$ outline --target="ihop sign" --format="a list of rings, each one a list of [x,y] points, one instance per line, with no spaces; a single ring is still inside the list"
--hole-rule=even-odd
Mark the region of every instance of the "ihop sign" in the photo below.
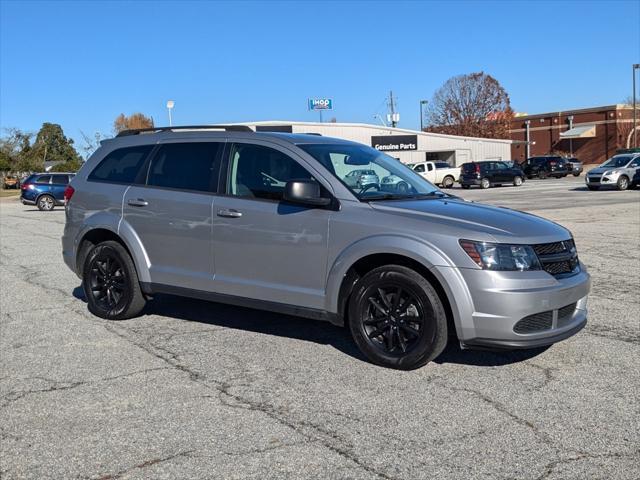
[[[328,98],[321,98],[313,99],[309,98],[308,101],[308,110],[332,110],[332,99]]]

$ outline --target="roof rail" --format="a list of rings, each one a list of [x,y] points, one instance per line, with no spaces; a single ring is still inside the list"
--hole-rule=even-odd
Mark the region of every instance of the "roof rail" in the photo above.
[[[193,125],[191,126],[179,126],[157,127],[124,130],[117,134],[116,137],[120,137],[136,135],[144,133],[155,133],[168,131],[191,130],[216,130],[216,129],[228,131],[249,132],[254,132],[251,128],[245,125]]]

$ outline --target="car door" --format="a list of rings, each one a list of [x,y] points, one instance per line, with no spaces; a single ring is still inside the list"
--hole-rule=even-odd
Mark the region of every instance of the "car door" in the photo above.
[[[503,162],[492,162],[492,166],[494,170],[494,177],[496,183],[504,183],[511,182],[513,175],[508,165]]]
[[[216,197],[213,234],[215,258],[215,290],[220,293],[259,300],[318,309],[324,309],[328,232],[329,219],[334,212],[324,208],[313,208],[291,204],[281,201],[286,181],[293,179],[320,179],[318,173],[299,156],[290,150],[267,142],[256,140],[250,143],[237,142],[229,145],[225,171],[220,184],[226,194]]]
[[[139,238],[146,251],[152,283],[159,289],[163,286],[186,288],[192,290],[211,291],[214,271],[212,244],[212,211],[224,141],[199,141],[174,140],[160,144],[149,161],[147,176],[143,184],[133,185],[124,193],[123,218]]]
[[[69,176],[65,174],[53,174],[51,181],[51,192],[57,201],[64,201],[64,191],[66,186],[69,182]]]

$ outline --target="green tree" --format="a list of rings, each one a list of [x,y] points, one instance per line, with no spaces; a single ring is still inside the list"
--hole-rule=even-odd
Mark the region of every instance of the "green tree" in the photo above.
[[[22,168],[24,163],[29,163],[29,158],[31,151],[31,139],[33,135],[14,128],[6,128],[3,135],[0,139],[0,163],[2,166],[0,170],[5,171],[29,170],[29,168]]]
[[[38,170],[44,168],[44,162],[50,161],[64,163],[70,162],[74,165],[81,162],[81,158],[73,145],[73,140],[65,136],[60,125],[51,123],[44,123],[38,133],[27,157],[29,166],[37,168],[31,168],[28,170]]]

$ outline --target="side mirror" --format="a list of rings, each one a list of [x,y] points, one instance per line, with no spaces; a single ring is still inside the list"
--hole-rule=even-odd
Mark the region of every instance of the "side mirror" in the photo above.
[[[320,186],[316,181],[307,179],[301,179],[299,180],[291,180],[286,183],[283,195],[283,200],[291,203],[310,206],[328,206],[332,200],[321,196]]]

